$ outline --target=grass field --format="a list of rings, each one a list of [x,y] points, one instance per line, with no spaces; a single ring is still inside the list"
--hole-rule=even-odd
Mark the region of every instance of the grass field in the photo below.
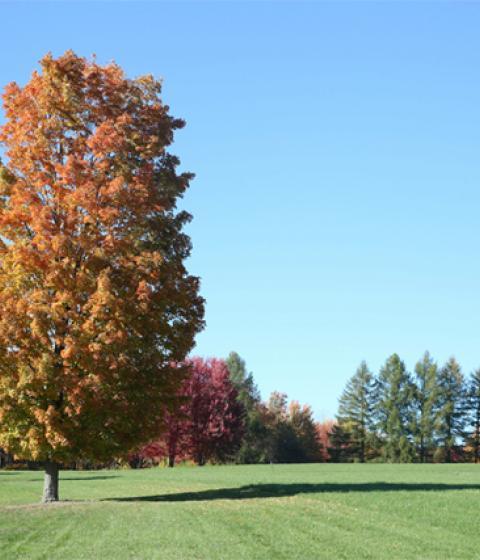
[[[66,471],[61,473],[61,503],[45,506],[40,505],[42,472],[0,472],[0,558],[89,559],[274,559],[398,558],[461,559],[480,558],[480,466],[470,465],[337,465],[310,465],[237,466],[88,472]]]

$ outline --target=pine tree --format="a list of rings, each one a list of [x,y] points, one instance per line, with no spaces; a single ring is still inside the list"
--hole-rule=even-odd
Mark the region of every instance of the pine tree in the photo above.
[[[237,389],[240,399],[244,405],[259,402],[260,400],[260,393],[254,381],[253,374],[247,372],[246,364],[245,362],[238,353],[231,351],[226,360],[225,359],[229,372],[231,381]]]
[[[376,410],[377,425],[380,437],[384,440],[383,455],[385,460],[393,462],[411,462],[414,457],[414,447],[412,441],[412,436],[414,417],[414,412],[412,404],[414,395],[414,386],[403,362],[397,354],[392,354],[381,369],[376,385],[377,397]]]
[[[467,439],[467,445],[471,450],[472,457],[475,463],[480,463],[480,369],[476,369],[471,375],[468,390],[468,398],[469,422],[471,429]]]
[[[342,425],[349,424],[351,440],[348,450],[352,453],[352,457],[357,459],[361,462],[365,462],[368,450],[368,445],[372,414],[372,405],[373,377],[364,360],[360,365],[355,374],[348,382],[346,387],[339,401],[339,412],[337,418],[338,425]]]
[[[426,462],[433,452],[435,441],[436,402],[438,395],[437,379],[438,373],[438,369],[437,364],[433,361],[428,352],[426,352],[421,361],[417,362],[415,367],[416,383],[416,407],[415,440],[418,447],[420,460],[422,463]]]
[[[238,394],[237,400],[242,404],[245,411],[245,432],[241,446],[235,457],[236,463],[253,463],[266,462],[268,459],[268,445],[267,441],[269,434],[268,426],[265,421],[265,412],[261,400],[259,390],[255,383],[252,373],[248,373],[245,362],[236,352],[231,352],[226,360],[226,364],[230,375],[230,380],[237,390]]]
[[[352,441],[351,434],[346,427],[341,425],[342,424],[335,423],[329,433],[329,439],[330,445],[327,450],[330,458],[330,462],[336,463],[351,462],[353,455],[351,451],[352,445]]]
[[[438,381],[437,436],[438,443],[445,454],[445,460],[448,464],[453,461],[455,448],[458,447],[459,440],[463,439],[465,435],[466,414],[466,395],[465,380],[458,363],[453,356],[439,372]]]

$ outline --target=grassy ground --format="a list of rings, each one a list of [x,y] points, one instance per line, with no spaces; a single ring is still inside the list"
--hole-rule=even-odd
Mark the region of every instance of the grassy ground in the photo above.
[[[367,559],[459,559],[480,558],[480,534],[478,527],[480,504],[480,466],[470,465],[268,465],[264,466],[243,466],[83,472],[67,471],[61,473],[61,503],[45,506],[37,504],[41,494],[42,472],[0,472],[0,554],[1,558],[56,559],[222,559]]]

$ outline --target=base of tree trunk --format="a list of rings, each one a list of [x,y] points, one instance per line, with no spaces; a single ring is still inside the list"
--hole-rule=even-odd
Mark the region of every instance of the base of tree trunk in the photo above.
[[[48,461],[45,462],[44,485],[42,503],[49,503],[58,501],[58,482],[59,468],[58,463]]]

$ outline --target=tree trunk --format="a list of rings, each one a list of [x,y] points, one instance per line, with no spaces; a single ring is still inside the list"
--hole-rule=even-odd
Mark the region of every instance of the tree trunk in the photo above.
[[[47,461],[45,463],[44,486],[42,502],[47,503],[51,502],[58,501],[58,480],[59,468],[58,463]]]
[[[175,436],[169,438],[168,453],[168,467],[172,468],[175,466],[175,462],[177,449],[177,437],[175,434]]]

